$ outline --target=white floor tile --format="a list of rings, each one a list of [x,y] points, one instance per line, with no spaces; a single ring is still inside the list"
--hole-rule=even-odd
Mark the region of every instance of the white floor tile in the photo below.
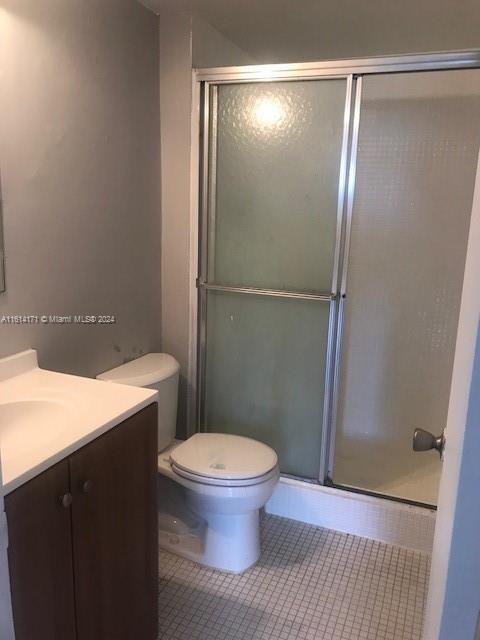
[[[221,573],[198,565],[164,551],[160,551],[160,584],[159,595],[160,639],[166,640],[420,640],[429,569],[429,555],[267,514],[262,523],[262,557],[257,565],[240,576]]]

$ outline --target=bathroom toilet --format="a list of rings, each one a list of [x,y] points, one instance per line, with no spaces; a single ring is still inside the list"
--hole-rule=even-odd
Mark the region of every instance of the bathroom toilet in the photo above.
[[[205,565],[224,571],[240,573],[255,563],[260,555],[259,511],[271,496],[279,478],[278,460],[275,451],[265,444],[246,437],[219,433],[197,433],[184,442],[175,440],[179,366],[175,359],[167,354],[151,353],[96,376],[101,380],[157,389],[159,393],[158,408],[158,447],[159,493],[158,497],[159,543],[161,547]]]

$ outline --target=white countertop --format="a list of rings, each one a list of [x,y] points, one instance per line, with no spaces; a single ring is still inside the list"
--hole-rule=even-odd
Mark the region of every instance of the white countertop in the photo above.
[[[155,390],[119,384],[44,370],[36,365],[36,352],[30,350],[9,359],[0,360],[0,439],[1,469],[5,494],[10,492],[156,400],[158,395]]]

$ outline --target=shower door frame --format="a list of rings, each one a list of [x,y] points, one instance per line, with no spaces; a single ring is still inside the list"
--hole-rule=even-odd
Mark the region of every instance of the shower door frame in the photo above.
[[[323,412],[319,472],[318,480],[298,477],[302,481],[319,483],[408,503],[413,501],[332,484],[339,387],[344,310],[347,291],[347,278],[351,223],[354,200],[358,136],[361,110],[362,76],[376,74],[455,70],[480,68],[480,50],[395,56],[307,63],[198,69],[193,72],[192,146],[191,215],[192,227],[197,230],[197,248],[191,255],[191,271],[190,364],[189,433],[204,429],[206,346],[206,299],[208,290],[257,295],[316,300],[329,303],[330,307],[326,354]],[[208,282],[208,227],[210,207],[214,200],[211,193],[210,164],[210,88],[225,84],[281,82],[304,80],[323,80],[346,79],[346,90],[338,192],[336,238],[331,293],[319,294],[224,286]]]
[[[199,295],[199,363],[197,375],[198,384],[197,427],[202,431],[205,427],[205,392],[207,291],[220,291],[239,294],[315,301],[319,304],[329,304],[329,316],[325,360],[324,395],[321,431],[321,442],[319,456],[319,477],[325,477],[326,457],[321,453],[327,450],[332,381],[335,347],[335,331],[338,308],[341,256],[346,187],[348,171],[348,150],[350,142],[352,105],[355,81],[352,74],[318,74],[314,76],[294,73],[282,78],[281,82],[289,82],[301,80],[314,81],[345,80],[345,100],[344,104],[336,215],[336,234],[330,291],[320,293],[228,286],[208,282],[209,262],[212,257],[210,219],[215,217],[215,183],[216,161],[215,152],[210,147],[210,142],[216,143],[215,133],[216,121],[216,94],[215,87],[219,84],[238,84],[239,80],[227,78],[219,82],[203,81],[202,108],[202,141],[201,170],[199,276],[197,280]],[[253,80],[249,79],[240,82],[257,82],[263,84],[269,81],[280,81],[276,78],[268,78],[260,77]],[[214,123],[210,136],[210,122]],[[212,114],[210,108],[213,102]]]

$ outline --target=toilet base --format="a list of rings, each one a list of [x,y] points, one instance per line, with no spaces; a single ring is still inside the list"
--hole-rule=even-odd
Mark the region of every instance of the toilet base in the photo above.
[[[202,528],[202,532],[196,539],[191,535],[179,535],[160,529],[159,534],[159,547],[203,565],[225,572],[238,574],[242,573],[254,565],[260,557],[260,545],[259,510],[236,515],[202,514],[206,526]]]
[[[244,572],[257,562],[260,556],[260,521],[259,513],[270,497],[279,478],[278,468],[274,469],[263,482],[252,485],[233,487],[203,484],[181,477],[172,471],[169,461],[169,450],[158,455],[158,503],[159,547],[208,567],[225,572],[239,574]]]

